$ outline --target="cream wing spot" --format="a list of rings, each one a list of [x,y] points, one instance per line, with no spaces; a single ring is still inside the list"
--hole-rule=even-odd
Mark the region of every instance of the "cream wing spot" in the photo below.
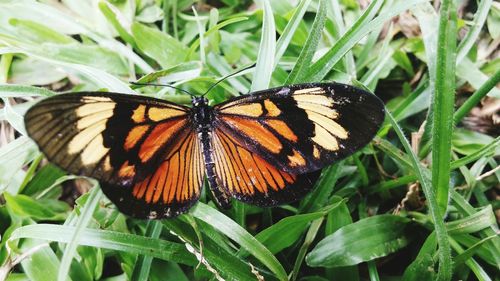
[[[98,112],[94,114],[88,115],[78,120],[77,125],[77,129],[82,130],[104,119],[106,119],[110,118],[113,114],[113,110],[105,110],[107,111]]]
[[[309,94],[320,94],[326,92],[320,87],[316,87],[314,88],[309,88],[297,90],[293,92],[294,95]]]
[[[333,105],[334,103],[333,99],[327,96],[323,95],[308,94],[305,94],[301,95],[295,95],[293,96],[294,100],[298,103],[309,103],[326,106],[329,107]]]
[[[69,142],[68,147],[67,153],[70,154],[80,153],[96,136],[100,134],[105,130],[106,126],[106,120],[102,120],[89,127],[88,127],[81,131]]]
[[[108,172],[112,170],[111,161],[109,154],[104,160],[103,164],[103,168],[105,172]]]
[[[95,164],[100,161],[109,150],[109,148],[104,147],[103,142],[103,138],[101,134],[100,134],[94,138],[83,151],[81,155],[81,161],[83,165],[90,165]]]
[[[304,166],[306,163],[306,161],[298,151],[294,149],[293,151],[293,155],[290,155],[288,156],[289,164],[294,167],[299,166]]]
[[[339,148],[337,139],[334,137],[326,130],[322,127],[316,124],[315,124],[314,128],[315,134],[316,135],[310,139],[312,140],[326,150],[335,151]]]
[[[116,104],[109,99],[108,98],[109,102],[105,101],[100,102],[96,103],[91,103],[85,104],[77,108],[75,112],[76,112],[76,116],[81,117],[82,117],[105,111],[106,112],[112,112],[115,107]]]
[[[319,105],[305,102],[298,102],[297,105],[298,107],[308,111],[310,111],[318,113],[332,119],[337,119],[339,115],[337,111],[329,107],[323,105]]]
[[[317,159],[321,158],[320,157],[320,152],[317,146],[318,145],[313,145],[313,156]]]
[[[84,102],[113,102],[111,98],[98,96],[84,96],[86,97],[82,97],[81,101]]]
[[[309,119],[318,125],[325,128],[326,130],[337,137],[341,139],[347,139],[348,137],[348,132],[340,125],[336,122],[322,115],[312,111],[306,111],[307,114]]]

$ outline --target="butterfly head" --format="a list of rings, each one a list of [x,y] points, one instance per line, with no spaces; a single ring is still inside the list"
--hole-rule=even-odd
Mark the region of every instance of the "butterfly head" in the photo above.
[[[200,107],[207,106],[208,104],[208,99],[203,96],[192,96],[192,105],[195,107]]]

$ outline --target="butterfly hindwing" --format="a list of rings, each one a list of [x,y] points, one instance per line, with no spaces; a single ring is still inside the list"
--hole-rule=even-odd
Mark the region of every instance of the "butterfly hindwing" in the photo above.
[[[105,194],[113,201],[120,211],[128,215],[138,218],[145,218],[152,219],[166,217],[173,217],[185,212],[199,200],[205,175],[205,169],[201,149],[200,142],[194,130],[180,136],[174,146],[165,157],[156,170],[144,179],[135,183],[131,186],[127,186],[127,192],[117,192],[124,187],[105,183],[101,185]]]
[[[384,108],[382,102],[375,96],[369,93],[348,85],[333,83],[315,83],[288,86],[261,91],[217,105],[215,125],[226,134],[231,136],[251,152],[261,156],[272,165],[281,170],[294,174],[300,174],[317,170],[338,160],[350,155],[370,142],[382,124],[384,117]]]
[[[196,136],[189,118],[190,108],[160,100],[139,96],[96,92],[63,94],[45,99],[30,108],[25,116],[26,129],[31,138],[35,140],[49,161],[74,174],[92,177],[100,181],[106,194],[123,212],[143,217],[150,216],[148,209],[157,212],[161,209],[169,209],[171,214],[184,210],[198,198],[204,171]],[[183,178],[185,171],[189,171],[187,177],[193,184],[189,186],[175,186],[162,181],[154,182],[161,172]],[[175,192],[175,197],[165,196],[162,192]],[[142,183],[145,188],[141,191],[137,185]],[[129,206],[134,206],[141,209],[133,210]],[[166,169],[166,165],[177,168]],[[153,195],[150,188],[155,188]]]
[[[312,188],[319,173],[297,175],[289,173],[279,169],[275,166],[263,159],[262,155],[249,151],[246,146],[221,130],[215,129],[212,140],[213,151],[215,166],[215,171],[218,181],[218,185],[222,187],[224,191],[236,199],[246,203],[250,203],[261,207],[274,206],[294,201],[302,197]]]

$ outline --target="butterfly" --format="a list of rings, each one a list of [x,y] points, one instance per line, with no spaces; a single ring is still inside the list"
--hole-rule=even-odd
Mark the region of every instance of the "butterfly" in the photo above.
[[[231,198],[262,207],[284,204],[302,198],[313,187],[314,172],[352,154],[369,143],[380,128],[385,116],[383,103],[374,95],[352,86],[336,83],[312,83],[286,86],[255,92],[212,106],[204,96],[193,96],[191,107],[145,96],[103,92],[85,92],[61,94],[44,99],[30,108],[25,115],[25,123],[28,135],[35,141],[48,160],[70,173],[95,178],[100,182],[102,190],[121,212],[132,217],[154,219],[174,217],[185,212],[198,201],[206,178],[214,199],[219,206],[230,207]]]

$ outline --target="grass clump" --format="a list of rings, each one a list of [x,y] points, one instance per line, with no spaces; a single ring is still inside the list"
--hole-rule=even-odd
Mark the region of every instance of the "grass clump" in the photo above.
[[[0,95],[2,102],[0,137],[0,280],[99,280],[441,280],[499,280],[500,242],[497,233],[500,140],[497,120],[500,89],[496,86],[500,80],[498,43],[500,36],[500,6],[490,0],[467,3],[444,0],[437,7],[424,0],[330,1],[323,0],[279,1],[146,1],[62,1],[0,1]],[[300,202],[268,210],[236,202],[230,211],[217,210],[208,195],[186,215],[163,221],[132,220],[119,213],[100,191],[98,183],[67,174],[47,162],[25,133],[22,116],[36,97],[47,97],[57,92],[105,90],[127,94],[136,93],[189,104],[190,96],[170,88],[131,88],[128,81],[168,83],[195,93],[204,93],[218,78],[256,62],[255,68],[224,81],[207,95],[214,104],[254,90],[294,83],[332,81],[348,83],[371,90],[386,103],[388,120],[370,145],[346,159],[324,169],[315,189]]]

